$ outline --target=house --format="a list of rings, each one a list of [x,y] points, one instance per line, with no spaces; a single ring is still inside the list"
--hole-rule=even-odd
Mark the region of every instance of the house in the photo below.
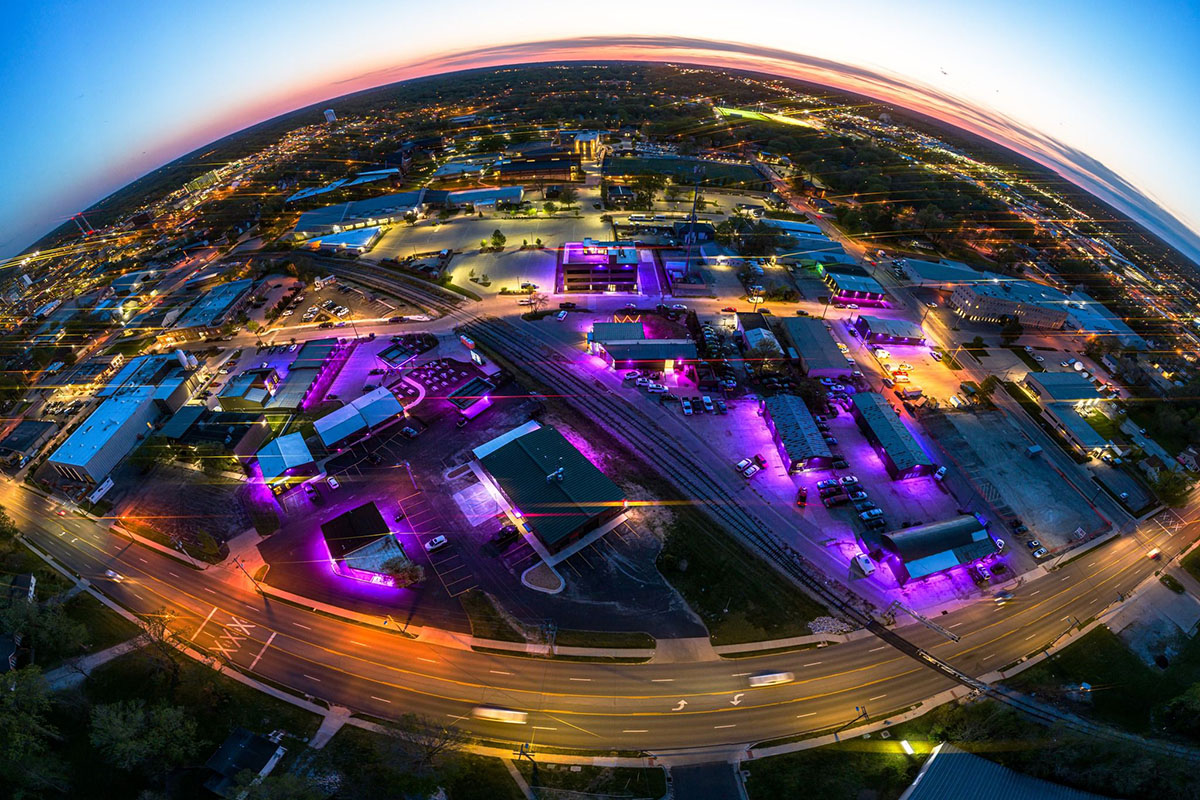
[[[287,751],[276,741],[237,727],[207,761],[204,767],[214,773],[205,780],[204,787],[218,796],[232,800],[241,800],[246,794],[244,788],[239,791],[238,780],[245,772],[254,776],[254,781],[258,782],[272,771]]]
[[[15,602],[22,601],[32,603],[35,599],[36,578],[33,574],[27,573],[14,575],[11,580],[8,595],[9,606]]]

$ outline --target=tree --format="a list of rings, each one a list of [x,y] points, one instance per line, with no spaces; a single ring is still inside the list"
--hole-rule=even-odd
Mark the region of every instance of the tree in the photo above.
[[[167,676],[169,686],[173,689],[179,685],[181,668],[176,650],[177,633],[171,629],[170,625],[176,618],[176,612],[161,608],[154,613],[142,616],[141,623],[149,643],[144,651],[150,657],[152,665],[161,673]]]
[[[566,184],[562,186],[560,193],[560,200],[564,209],[573,205],[578,199],[578,190],[573,184]]]
[[[1006,317],[1000,329],[1001,338],[1004,344],[1010,345],[1018,339],[1023,333],[1023,327],[1018,317]]]
[[[412,226],[416,224],[417,218],[416,212],[411,211],[407,211],[404,216],[404,220],[407,225]]]
[[[19,531],[4,507],[0,505],[0,542],[9,542],[15,539],[18,535]]]
[[[413,585],[424,580],[425,575],[424,568],[420,565],[413,562],[405,556],[398,556],[387,561],[381,566],[384,573],[393,577],[398,585],[403,586]]]
[[[81,649],[87,634],[86,627],[66,614],[62,604],[41,604],[21,601],[10,603],[0,611],[0,629],[7,631],[16,631],[25,635],[36,652],[47,658],[63,657],[75,654]]]
[[[1186,504],[1191,492],[1192,487],[1190,479],[1182,472],[1177,472],[1167,468],[1160,471],[1159,475],[1153,482],[1152,487],[1157,496],[1167,505],[1173,507],[1180,507]]]
[[[175,459],[176,453],[174,446],[166,439],[159,435],[152,435],[145,440],[129,458],[129,463],[137,467],[142,475],[146,475],[158,466],[169,463]]]
[[[744,359],[755,369],[760,372],[767,371],[773,368],[783,354],[775,344],[767,340],[763,340],[751,348],[747,349],[744,354]]]
[[[468,740],[462,729],[444,724],[431,718],[409,713],[400,717],[394,724],[396,753],[400,761],[405,762],[408,769],[420,775],[428,774],[442,757],[458,749]]]
[[[993,392],[999,387],[1001,382],[999,377],[992,374],[988,374],[979,385],[979,393],[985,397],[990,397]]]
[[[51,705],[48,689],[40,670],[33,665],[4,674],[4,689],[0,693],[0,777],[11,797],[40,796],[47,790],[65,791],[67,785],[63,764],[50,752],[50,743],[59,739],[59,733],[47,720]]]
[[[197,753],[199,746],[196,723],[191,714],[184,708],[162,704],[147,707],[144,701],[138,699],[97,706],[92,709],[89,741],[111,765],[126,771],[141,770],[152,775],[161,775],[173,767],[184,763]]]
[[[532,313],[536,313],[548,303],[548,297],[545,293],[537,292],[532,292],[529,296],[529,306]]]
[[[557,205],[552,201],[547,201],[543,203],[543,208],[546,213],[552,216],[558,209]]]
[[[496,229],[491,236],[491,244],[494,249],[499,250],[505,246],[507,238],[499,229]]]
[[[324,800],[328,793],[322,789],[309,778],[292,773],[282,773],[261,778],[254,772],[247,770],[236,776],[236,787],[231,796],[244,798],[244,800]]]

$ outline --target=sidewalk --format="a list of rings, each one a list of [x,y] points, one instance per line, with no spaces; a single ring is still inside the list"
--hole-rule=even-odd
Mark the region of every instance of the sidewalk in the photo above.
[[[139,649],[147,644],[145,635],[140,635],[96,653],[73,660],[48,672],[44,676],[49,689],[55,691],[71,688],[83,682],[95,668],[127,653]]]

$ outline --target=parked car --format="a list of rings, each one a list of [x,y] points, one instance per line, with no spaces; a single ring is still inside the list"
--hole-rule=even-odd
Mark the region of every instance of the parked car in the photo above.
[[[656,394],[668,393],[668,387],[662,384],[656,383],[650,383],[646,388],[649,393]]]
[[[795,499],[796,505],[802,508],[807,506],[808,491],[806,487],[800,487],[797,492]]]
[[[712,413],[716,410],[712,399],[708,396],[704,396],[702,400],[706,413]]]
[[[844,486],[854,485],[858,483],[858,478],[853,475],[847,475],[839,478],[839,483]]]
[[[1036,550],[1042,548],[1042,545],[1040,541],[1036,539],[1032,539],[1034,540],[1030,540],[1025,544],[1032,550]]]
[[[1032,553],[1033,557],[1038,559],[1046,557],[1049,554],[1047,549],[1043,547],[1036,550]]]
[[[948,469],[944,466],[940,466],[933,476],[936,481],[942,481],[945,477]]]
[[[431,553],[443,547],[448,544],[447,538],[443,535],[438,535],[425,542],[424,548],[427,552]]]
[[[742,472],[743,477],[748,480],[754,477],[757,473],[761,471],[761,467],[756,464],[752,464],[744,470]]]
[[[843,494],[837,494],[832,496],[823,498],[823,504],[827,507],[831,507],[843,504],[848,502],[848,498]]]
[[[818,489],[823,489],[832,487],[836,487],[840,484],[837,479],[828,479],[826,480],[819,481],[816,485]]]
[[[859,514],[861,520],[866,521],[883,516],[883,509],[874,508]]]
[[[330,488],[336,490],[340,488],[340,484],[334,476],[330,476],[327,478],[327,482]]]
[[[875,570],[875,566],[870,557],[864,554],[859,554],[854,557],[854,563],[865,576],[870,576]]]
[[[692,406],[690,402],[687,398],[683,398],[681,401],[682,412],[684,416],[690,416],[694,414]]]

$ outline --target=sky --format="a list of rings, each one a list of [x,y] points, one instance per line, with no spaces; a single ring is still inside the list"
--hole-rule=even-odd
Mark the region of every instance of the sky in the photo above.
[[[858,91],[955,121],[1039,159],[1137,218],[1200,263],[1200,149],[1194,145],[1200,117],[1196,88],[1200,72],[1200,1],[1012,0],[1003,4],[930,0],[845,0],[841,3],[767,0],[744,5],[706,0],[648,3],[617,0],[583,7],[531,0],[518,5],[466,0],[443,5],[399,0],[186,3],[182,0],[24,3],[0,0],[6,24],[0,28],[0,114],[0,257],[12,256],[73,214],[142,175],[214,139],[285,111],[394,80],[470,67],[534,61],[606,59],[668,60],[760,69]]]

